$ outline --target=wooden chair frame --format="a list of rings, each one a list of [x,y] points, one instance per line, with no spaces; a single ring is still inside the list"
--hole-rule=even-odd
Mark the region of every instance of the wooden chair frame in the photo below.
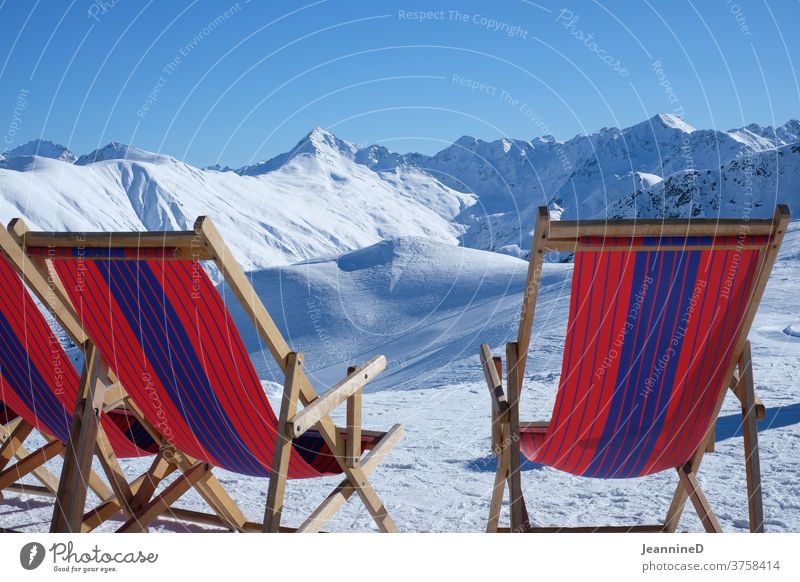
[[[345,379],[323,394],[318,395],[304,372],[302,355],[291,350],[224,240],[209,218],[199,216],[192,231],[162,232],[77,233],[54,233],[29,231],[21,219],[13,219],[9,227],[24,258],[30,261],[39,277],[55,281],[55,291],[46,303],[57,313],[71,304],[47,257],[28,257],[24,250],[31,247],[64,248],[174,248],[173,259],[213,262],[240,303],[286,377],[279,418],[278,435],[263,524],[246,522],[241,512],[214,479],[209,465],[195,461],[176,451],[181,476],[159,495],[148,498],[155,488],[151,485],[131,493],[123,491],[125,499],[136,500],[121,531],[139,531],[163,512],[207,523],[218,523],[240,531],[286,531],[317,532],[356,493],[382,532],[394,532],[398,529],[367,477],[399,441],[403,434],[403,426],[397,423],[387,432],[361,430],[361,394],[363,386],[387,365],[382,355],[349,373]],[[291,442],[312,428],[318,431],[346,477],[296,530],[280,526]],[[73,445],[67,452],[65,467],[85,475],[93,450],[91,433],[97,430],[96,414],[97,387],[109,373],[97,354],[98,365],[91,368],[73,420]],[[212,484],[215,495],[211,498],[217,517],[171,508],[172,503],[192,487]],[[150,470],[142,479],[157,483],[173,469],[164,458],[157,457]],[[77,521],[76,515],[82,510],[65,491],[61,502],[71,512],[63,524],[68,531]],[[348,426],[341,430],[329,416],[332,409],[346,401]],[[140,415],[115,378],[109,379],[122,404]],[[377,439],[375,446],[363,457],[360,451],[361,433]],[[75,316],[80,338],[88,344],[87,363],[94,350]],[[154,438],[161,442],[157,431],[145,423]],[[305,407],[298,412],[299,403]]]
[[[22,247],[22,234],[28,230],[22,220],[14,219],[8,229],[0,229],[0,248],[26,284],[85,355],[85,360],[69,443],[62,443],[46,435],[47,445],[28,455],[22,443],[34,427],[20,418],[7,425],[0,446],[0,470],[15,456],[20,460],[0,474],[0,485],[5,485],[5,479],[18,478],[30,473],[41,482],[41,486],[15,483],[6,486],[6,490],[24,494],[56,498],[51,528],[52,532],[87,532],[95,528],[120,511],[131,521],[144,491],[154,490],[160,480],[175,469],[187,470],[196,462],[177,452],[164,448],[160,434],[144,418],[109,371],[80,325],[79,319],[58,279],[41,257],[27,257]],[[105,412],[115,409],[124,409],[132,413],[154,440],[162,446],[161,457],[167,451],[173,468],[161,477],[150,470],[128,484],[102,427],[97,421],[100,408]],[[212,515],[167,506],[168,516],[199,523],[220,525],[233,529],[247,526],[244,516],[213,476],[209,476],[195,488],[214,511]],[[43,466],[56,450],[65,459],[62,474],[58,479]],[[83,514],[88,487],[102,500],[97,507]],[[93,455],[97,456],[110,487],[90,468]],[[147,526],[139,520],[131,530],[143,529]]]
[[[542,206],[538,210],[523,297],[517,340],[506,345],[506,391],[502,383],[502,358],[493,356],[488,345],[481,345],[479,356],[492,401],[492,451],[498,458],[486,532],[675,532],[687,499],[691,501],[707,533],[722,530],[696,478],[704,453],[713,450],[715,423],[728,388],[734,393],[741,403],[750,532],[764,532],[764,522],[757,429],[756,421],[765,418],[765,407],[754,391],[750,345],[747,337],[788,225],[790,216],[788,206],[779,205],[771,219],[741,220],[732,219],[581,221],[550,221],[548,209]],[[741,236],[770,236],[769,248],[762,254],[733,355],[727,367],[712,420],[701,445],[684,466],[676,468],[679,481],[663,524],[622,526],[572,527],[533,527],[530,522],[521,485],[520,470],[520,432],[522,428],[547,428],[549,422],[520,422],[519,401],[531,337],[537,296],[546,252],[613,252],[613,248],[587,245],[581,241],[582,237],[713,236]],[[506,485],[509,490],[511,528],[500,528],[499,521]],[[692,250],[692,245],[662,246],[660,250]],[[749,248],[738,243],[734,245],[715,244],[714,249]],[[639,250],[639,247],[619,247],[619,250]]]

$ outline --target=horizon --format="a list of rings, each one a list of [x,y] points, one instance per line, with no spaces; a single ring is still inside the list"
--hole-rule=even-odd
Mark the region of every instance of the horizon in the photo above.
[[[622,131],[649,122],[658,117],[664,115],[678,117],[671,113],[661,112],[626,127],[601,127],[584,134],[577,134],[568,138],[563,138],[549,134],[536,136],[531,138],[517,137],[509,135],[488,139],[467,134],[462,134],[455,138],[442,148],[431,153],[425,153],[417,151],[398,151],[387,148],[390,152],[402,155],[434,155],[466,138],[470,138],[485,143],[491,143],[504,139],[531,142],[538,138],[552,137],[558,143],[565,143],[576,139],[593,135],[606,130],[617,129]],[[0,152],[0,155],[5,155],[14,150],[38,142],[51,144],[59,147],[63,147],[79,159],[115,144],[130,148],[135,148],[150,153],[167,156],[201,169],[208,169],[216,165],[197,166],[189,161],[181,159],[167,151],[153,151],[130,144],[124,143],[113,139],[89,152],[74,151],[57,140],[42,137],[33,139],[7,150]],[[281,155],[290,153],[299,145],[305,142],[311,134],[320,129],[352,145],[356,145],[360,149],[383,144],[379,143],[359,144],[324,127],[316,126],[307,132],[290,147],[267,158],[255,161],[249,164],[229,163],[217,163],[218,167],[233,170],[238,170],[247,166],[267,162]],[[762,128],[780,128],[792,122],[799,122],[799,118],[792,117],[774,126],[764,126],[757,124]],[[740,130],[755,123],[749,123],[739,127],[733,127],[726,129],[717,129],[713,131],[728,132]],[[678,118],[691,127],[693,131],[711,129],[696,126],[682,118]]]
[[[97,0],[64,8],[5,3],[0,8],[0,40],[8,56],[0,68],[0,98],[5,105],[4,152],[36,138],[62,143],[73,152],[91,152],[115,140],[150,152],[166,152],[195,166],[251,164],[289,150],[308,129],[319,125],[360,145],[381,143],[394,151],[433,154],[464,134],[490,142],[506,135],[528,140],[548,133],[563,141],[605,127],[628,127],[659,112],[677,114],[693,126],[724,131],[753,123],[775,127],[800,116],[800,85],[793,55],[800,54],[800,39],[783,31],[782,24],[798,21],[800,4],[761,5],[669,3],[606,5],[584,0],[565,5],[551,2],[519,2],[488,6],[478,2],[446,2],[432,10],[423,1],[393,2],[375,7],[329,0],[268,6],[241,0],[223,6],[197,0],[188,5],[159,5]]]

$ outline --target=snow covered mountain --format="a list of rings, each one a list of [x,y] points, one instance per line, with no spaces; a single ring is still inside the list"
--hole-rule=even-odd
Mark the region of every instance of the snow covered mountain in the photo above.
[[[38,140],[5,153],[0,160],[0,220],[22,215],[36,227],[50,229],[169,229],[189,227],[197,214],[208,214],[216,220],[247,268],[259,268],[345,253],[391,238],[414,236],[527,258],[535,207],[547,203],[554,217],[584,219],[595,218],[679,216],[764,216],[778,202],[789,203],[796,217],[800,215],[800,122],[794,119],[777,128],[752,125],[728,131],[695,129],[674,115],[662,114],[628,128],[606,128],[561,142],[549,135],[526,140],[504,138],[489,142],[465,135],[433,156],[394,153],[379,144],[361,148],[317,127],[287,153],[233,170],[227,167],[196,168],[167,155],[113,143],[78,158],[62,146]]]
[[[311,155],[295,156],[277,170],[254,176],[199,169],[162,154],[154,154],[119,144],[111,144],[70,164],[37,156],[16,156],[0,161],[0,217],[4,222],[15,216],[22,216],[38,229],[102,230],[109,229],[140,230],[188,229],[198,215],[211,215],[246,269],[288,264],[307,259],[337,255],[391,238],[414,235],[455,245],[465,228],[453,219],[476,201],[474,195],[454,191],[415,167],[377,173],[328,149]]]
[[[0,159],[22,156],[37,156],[59,160],[69,163],[76,162],[76,156],[68,148],[50,141],[39,139],[35,139],[27,143],[7,151],[0,157]]]

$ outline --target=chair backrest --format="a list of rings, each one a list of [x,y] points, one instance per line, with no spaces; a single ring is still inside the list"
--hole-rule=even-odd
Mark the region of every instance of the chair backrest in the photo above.
[[[575,225],[575,237],[559,238],[558,223],[551,223],[543,246],[564,250],[570,246],[575,250],[569,313],[560,382],[549,429],[535,456],[538,461],[574,474],[600,478],[624,478],[642,476],[683,465],[699,447],[716,415],[722,391],[728,386],[788,220],[788,213],[771,221],[755,221],[733,236],[731,224],[722,229],[712,221],[667,221],[664,236],[651,236],[656,225],[639,225],[639,231],[648,235],[637,236],[636,223],[607,224],[610,235],[595,234],[589,224],[585,235]]]
[[[175,248],[27,248],[28,253],[48,257],[65,288],[86,332],[130,397],[145,417],[161,434],[165,442],[193,457],[240,474],[266,476],[270,474],[277,434],[277,419],[225,303],[199,260],[183,258]],[[321,474],[294,446],[289,471],[289,478],[311,478]]]
[[[41,432],[65,442],[69,439],[72,413],[79,389],[80,377],[53,331],[9,260],[0,252],[0,400],[7,407]],[[128,424],[129,431],[122,430],[125,425],[104,421],[104,425],[114,452],[121,457],[134,457],[153,453],[154,443],[147,433],[133,433],[135,426]]]

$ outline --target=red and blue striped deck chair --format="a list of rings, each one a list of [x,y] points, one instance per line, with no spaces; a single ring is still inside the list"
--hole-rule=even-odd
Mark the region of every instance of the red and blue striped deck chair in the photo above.
[[[361,394],[364,385],[386,367],[383,355],[348,373],[346,378],[319,396],[304,372],[302,354],[291,351],[240,267],[209,219],[200,217],[192,231],[180,232],[60,234],[19,231],[26,253],[44,260],[63,286],[89,338],[134,405],[171,448],[201,463],[184,472],[162,492],[141,504],[119,531],[140,531],[215,466],[244,475],[270,478],[264,521],[257,529],[272,532],[288,530],[280,525],[286,479],[309,479],[344,473],[345,479],[296,530],[317,532],[354,493],[360,497],[381,531],[396,531],[396,527],[367,477],[403,435],[400,424],[385,432],[361,430]],[[222,295],[205,270],[205,263],[214,264],[254,325],[286,378],[279,415],[274,413]],[[346,401],[347,427],[336,428],[328,413]],[[255,528],[241,517],[233,521],[232,528],[247,531]]]
[[[13,491],[25,494],[56,496],[59,480],[43,465],[52,458],[64,453],[69,441],[73,411],[81,384],[81,378],[21,278],[13,260],[21,260],[21,252],[5,229],[0,229],[0,242],[4,251],[0,257],[0,422],[4,427],[0,449],[0,491]],[[104,442],[101,451],[106,466],[112,466],[116,459],[151,455],[155,452],[153,439],[133,420],[112,411],[103,417],[99,438]],[[115,494],[94,472],[88,471],[85,484],[102,500],[99,506],[81,518],[81,527],[84,531],[94,528],[122,508]],[[34,430],[42,436],[45,443],[30,453],[23,444]],[[55,316],[67,328],[78,330],[77,323],[67,310],[61,310]],[[26,475],[34,476],[42,485],[23,484],[15,482]],[[31,266],[28,274],[37,277]],[[8,465],[16,457],[16,464]],[[46,283],[42,280],[36,280],[41,285]]]
[[[756,420],[761,406],[754,394],[748,334],[789,220],[788,208],[780,205],[770,220],[676,220],[566,221],[550,222],[547,208],[539,208],[517,339],[506,346],[506,389],[501,382],[503,362],[482,344],[480,358],[493,401],[493,452],[499,457],[487,531],[498,531],[505,486],[509,485],[511,531],[675,531],[687,499],[692,501],[706,532],[721,531],[720,525],[695,477],[704,453],[713,445],[715,423],[727,389],[731,388],[742,404],[750,531],[764,531]],[[637,478],[671,469],[677,470],[679,482],[664,524],[575,528],[533,527],[527,513],[520,478],[521,458],[579,476],[603,479]],[[519,422],[519,406],[544,255],[547,251],[575,253],[562,369],[551,418],[548,422]]]

